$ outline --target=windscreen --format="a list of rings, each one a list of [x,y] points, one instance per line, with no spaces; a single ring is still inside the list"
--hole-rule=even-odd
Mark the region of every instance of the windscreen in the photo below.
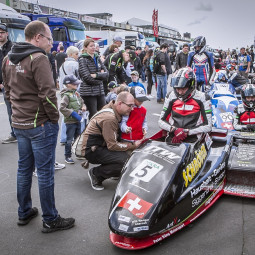
[[[81,40],[85,40],[85,31],[81,30],[71,29],[69,27],[68,32],[69,30],[70,41],[75,42],[79,42]]]
[[[24,29],[12,28],[8,28],[8,36],[10,41],[15,42],[24,42],[25,40]]]

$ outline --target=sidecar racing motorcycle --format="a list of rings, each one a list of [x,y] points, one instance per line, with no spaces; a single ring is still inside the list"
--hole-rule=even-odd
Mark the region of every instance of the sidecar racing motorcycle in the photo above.
[[[224,193],[232,195],[254,198],[255,194],[254,182],[255,178],[255,134],[234,132],[222,129],[214,129],[211,133],[194,142],[188,142],[180,144],[170,144],[165,142],[166,133],[161,131],[149,139],[137,149],[133,153],[123,169],[121,178],[116,189],[112,202],[109,214],[110,240],[117,247],[130,250],[142,249],[153,245],[172,235],[194,221],[211,207]]]

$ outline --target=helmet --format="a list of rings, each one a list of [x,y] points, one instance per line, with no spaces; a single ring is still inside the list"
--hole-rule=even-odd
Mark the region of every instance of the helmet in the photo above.
[[[237,60],[233,58],[233,60],[232,58],[230,62],[232,66],[236,66],[237,64]]]
[[[204,36],[199,36],[195,38],[193,42],[193,46],[194,48],[198,46],[202,47],[199,51],[195,51],[198,53],[202,53],[204,51],[206,44],[206,40]]]
[[[175,94],[177,97],[178,98],[184,101],[187,101],[190,97],[195,88],[196,80],[196,76],[193,70],[189,67],[185,67],[176,71],[171,79],[171,85],[174,89]],[[177,91],[178,88],[188,88],[188,89],[184,95],[180,95]]]
[[[253,84],[246,84],[242,87],[241,92],[241,96],[243,103],[247,108],[251,108],[251,109],[255,107],[255,100],[249,101],[246,99],[246,97],[251,96],[255,96],[255,85]]]
[[[227,82],[228,79],[227,78],[225,74],[226,73],[220,72],[218,74],[218,81],[221,82]]]

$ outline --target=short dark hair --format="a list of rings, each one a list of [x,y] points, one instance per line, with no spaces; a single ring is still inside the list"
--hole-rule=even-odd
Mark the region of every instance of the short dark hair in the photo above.
[[[189,47],[189,45],[187,44],[183,44],[183,49],[185,47]]]
[[[160,50],[163,49],[164,49],[169,47],[167,43],[164,43],[160,45]]]
[[[37,34],[44,34],[46,31],[46,24],[40,21],[36,20],[37,21],[33,21],[28,24],[25,28],[24,33],[25,31],[25,38],[27,41],[31,41]]]
[[[59,50],[63,51],[64,50],[64,46],[60,46],[59,49]]]
[[[245,49],[245,47],[241,47],[240,50]]]

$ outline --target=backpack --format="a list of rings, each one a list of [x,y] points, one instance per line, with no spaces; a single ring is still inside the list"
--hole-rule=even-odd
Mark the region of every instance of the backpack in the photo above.
[[[160,67],[159,57],[159,53],[157,53],[153,58],[153,73],[159,73],[160,71],[161,65]]]

